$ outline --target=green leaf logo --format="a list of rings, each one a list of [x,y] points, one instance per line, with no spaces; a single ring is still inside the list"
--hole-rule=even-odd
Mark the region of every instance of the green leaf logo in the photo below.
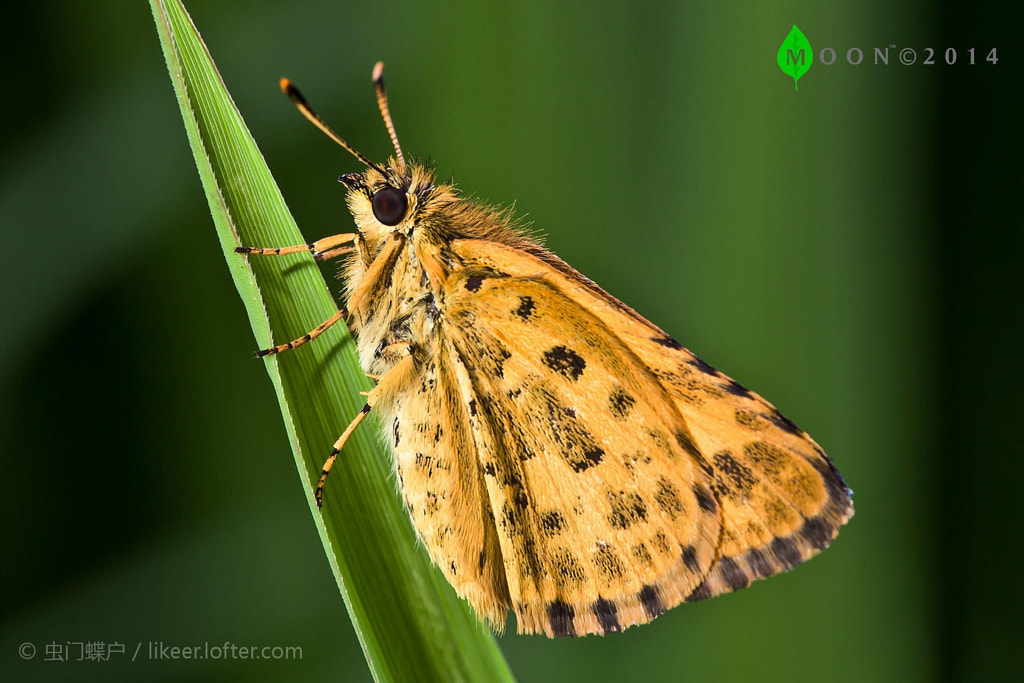
[[[798,79],[808,71],[813,61],[812,47],[806,37],[795,24],[778,50],[777,59],[778,64],[783,73],[793,77],[795,90],[798,91]]]

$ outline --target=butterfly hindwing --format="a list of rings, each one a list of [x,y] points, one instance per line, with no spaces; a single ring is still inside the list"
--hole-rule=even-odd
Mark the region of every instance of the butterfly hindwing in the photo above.
[[[432,559],[461,596],[467,599],[481,616],[499,631],[503,627],[509,606],[504,565],[476,448],[469,426],[466,404],[461,399],[454,370],[448,356],[440,355],[426,360],[414,382],[391,403],[382,403],[382,427],[394,450],[396,469],[403,498],[414,525]]]

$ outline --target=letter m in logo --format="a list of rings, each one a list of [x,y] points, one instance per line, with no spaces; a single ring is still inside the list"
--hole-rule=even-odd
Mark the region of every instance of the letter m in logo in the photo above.
[[[801,31],[794,25],[792,29],[777,51],[777,63],[782,72],[794,79],[794,89],[798,90],[798,79],[805,74],[813,62],[813,51],[809,42]]]

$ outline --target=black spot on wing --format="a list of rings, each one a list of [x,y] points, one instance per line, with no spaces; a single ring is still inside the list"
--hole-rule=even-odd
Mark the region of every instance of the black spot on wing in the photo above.
[[[693,484],[693,491],[699,507],[705,511],[713,513],[717,511],[717,503],[714,497],[707,487],[699,483]]]
[[[521,296],[519,299],[519,307],[515,309],[512,312],[526,322],[535,314],[536,305],[531,296]]]
[[[809,459],[810,463],[821,476],[829,492],[829,508],[831,513],[838,517],[845,519],[852,511],[852,492],[847,485],[844,479],[832,462],[824,453],[819,453],[821,459]]]
[[[613,603],[604,599],[599,597],[591,606],[591,610],[597,619],[604,633],[617,632],[621,630],[621,626],[618,620],[616,607]]]
[[[777,537],[772,542],[770,548],[776,559],[787,569],[789,569],[801,563],[802,559],[801,553],[798,544],[790,537]]]
[[[663,335],[665,336],[652,337],[651,340],[664,347],[676,350],[680,350],[684,347],[680,343],[668,335]]]
[[[749,585],[750,579],[737,562],[731,558],[722,558],[718,564],[717,571],[722,577],[731,590],[736,590],[741,589]]]
[[[709,364],[698,358],[695,357],[691,360],[687,361],[688,364],[705,374],[718,377],[719,372]]]
[[[611,507],[611,511],[607,518],[609,523],[616,529],[629,529],[633,524],[646,521],[648,514],[646,506],[642,498],[637,493],[621,491],[617,492],[608,491],[607,496]]]
[[[730,487],[731,491],[745,494],[749,494],[757,482],[750,469],[745,465],[736,460],[729,451],[721,451],[713,456],[714,467]],[[723,489],[722,493],[727,492]]]
[[[787,460],[790,456],[783,450],[772,444],[760,441],[754,441],[744,445],[744,454],[761,470],[770,477],[775,478],[785,469]]]
[[[732,395],[745,398],[751,398],[751,392],[741,384],[735,381],[730,379],[723,387],[726,392]]]
[[[646,585],[638,592],[637,597],[643,606],[648,616],[654,618],[662,614],[666,611],[656,587],[651,585]]]
[[[646,567],[650,567],[652,564],[652,558],[645,544],[642,543],[632,547],[632,554],[640,564]]]
[[[630,410],[635,404],[635,399],[621,387],[616,387],[609,396],[609,408],[612,414],[618,418],[625,418],[628,414]]]
[[[563,453],[563,455],[571,456],[567,458],[571,467],[577,472],[582,472],[601,463],[605,453],[603,449],[597,446],[583,450],[578,454],[583,457],[575,457],[577,453]]]
[[[655,501],[660,509],[671,519],[675,520],[683,510],[683,506],[679,497],[678,492],[674,485],[663,477],[657,482],[655,494]]]
[[[497,344],[494,347],[484,350],[484,355],[490,360],[493,365],[493,371],[496,376],[504,378],[504,362],[513,356],[503,345]]]
[[[755,574],[756,578],[764,578],[773,575],[776,571],[769,560],[761,550],[755,548],[747,552],[745,556],[749,567]]]
[[[771,422],[784,431],[797,436],[801,436],[805,433],[799,427],[788,418],[778,411],[774,409],[767,417]]]
[[[547,605],[547,613],[552,632],[557,637],[575,637],[576,635],[574,624],[575,613],[573,607],[560,598]]]
[[[538,390],[533,395],[542,405],[538,406],[534,404],[533,408],[541,410],[533,413],[545,422],[550,434],[558,448],[558,453],[575,472],[582,472],[601,463],[606,452],[597,443],[594,437],[577,417],[575,411],[561,405],[557,398],[546,391]]]
[[[691,592],[691,594],[687,596],[686,601],[689,602],[695,602],[710,599],[713,595],[706,581],[703,582]]]
[[[542,358],[545,365],[554,371],[573,381],[577,381],[582,374],[586,365],[585,360],[576,352],[563,345],[558,345],[544,352]]]
[[[687,568],[694,572],[700,571],[700,566],[696,550],[693,545],[688,545],[683,548],[681,557]]]
[[[558,535],[562,533],[566,526],[566,521],[563,515],[557,511],[552,510],[542,513],[540,517],[540,525],[544,534],[549,537]]]
[[[821,518],[817,517],[805,521],[798,534],[807,541],[810,545],[816,549],[823,549],[831,543],[835,529],[833,525]]]
[[[471,275],[466,280],[464,285],[466,290],[474,292],[479,290],[485,278],[480,275]]]
[[[744,410],[734,410],[734,417],[737,424],[746,430],[758,432],[762,431],[768,427],[767,423],[753,412]]]
[[[676,442],[687,454],[691,456],[702,470],[709,475],[713,474],[713,470],[709,463],[708,463],[688,432],[681,429],[675,432]]]

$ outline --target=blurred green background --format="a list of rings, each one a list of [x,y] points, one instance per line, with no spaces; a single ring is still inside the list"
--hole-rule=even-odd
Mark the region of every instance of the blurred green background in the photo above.
[[[406,153],[427,156],[468,192],[526,214],[554,251],[724,371],[770,399],[825,446],[854,489],[857,515],[828,552],[793,572],[716,600],[675,609],[650,625],[610,637],[562,641],[505,634],[501,645],[519,680],[979,680],[1003,677],[1024,665],[1018,489],[1024,470],[1019,439],[1022,320],[1020,188],[1020,32],[1001,6],[914,3],[665,3],[626,8],[619,3],[521,3],[498,11],[470,3],[249,3],[235,0],[187,4],[307,238],[347,231],[351,224],[336,177],[359,165],[300,118],[275,85],[284,74],[296,81],[328,121],[371,159],[390,153],[368,78],[375,60],[386,61],[392,112]],[[7,680],[365,680],[370,677],[310,518],[271,387],[220,253],[147,4],[77,2],[15,4],[4,10],[0,216],[4,257],[0,273],[0,678]],[[300,646],[301,661],[147,661],[149,641]],[[795,22],[815,49],[834,47],[837,64],[814,63],[796,92],[776,64],[775,51]],[[43,662],[49,643],[122,642],[128,652],[107,662]],[[872,65],[873,48],[894,45],[889,67]],[[895,54],[906,45],[918,49],[918,64],[901,67]],[[859,67],[843,61],[850,46],[866,53]],[[928,46],[938,48],[935,66],[920,64]],[[33,661],[18,656],[22,642],[37,646]],[[959,51],[956,65],[941,63],[947,46]],[[983,60],[997,46],[998,65]]]

